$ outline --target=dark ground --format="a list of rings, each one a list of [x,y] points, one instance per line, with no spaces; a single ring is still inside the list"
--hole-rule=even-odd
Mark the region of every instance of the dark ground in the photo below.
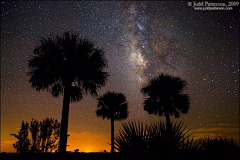
[[[112,155],[113,154],[107,153],[75,153],[59,154],[55,153],[39,154],[23,154],[5,153],[1,153],[0,155],[0,159],[3,160],[228,160],[239,160],[239,155],[223,157],[210,155],[197,154],[191,155],[178,155],[173,157],[163,158],[161,155],[155,156],[147,154],[140,154],[136,155],[128,154],[124,154],[116,153]]]

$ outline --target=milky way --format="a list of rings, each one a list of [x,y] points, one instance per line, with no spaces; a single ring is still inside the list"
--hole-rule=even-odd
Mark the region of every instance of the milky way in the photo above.
[[[128,9],[129,18],[127,18],[128,20],[125,25],[127,28],[128,26],[128,31],[127,35],[129,40],[128,45],[126,49],[126,52],[129,53],[129,57],[127,57],[127,58],[131,65],[131,67],[133,71],[133,77],[135,77],[138,81],[139,82],[147,80],[144,74],[144,73],[147,67],[147,62],[146,57],[143,52],[146,44],[144,42],[144,37],[141,33],[144,28],[143,24],[141,22],[142,16],[139,16],[140,13],[137,12],[139,12],[134,4],[131,4]]]
[[[134,77],[133,79],[137,81],[141,87],[149,79],[160,73],[176,73],[176,65],[180,66],[178,65],[181,63],[179,60],[183,61],[183,55],[181,52],[181,48],[184,44],[180,42],[173,38],[175,32],[171,31],[165,32],[168,26],[171,21],[165,23],[162,15],[160,20],[159,17],[155,16],[148,17],[149,14],[145,3],[136,3],[130,3],[124,4],[125,11],[122,12],[122,16],[126,18],[123,24],[120,24],[124,27],[124,31],[122,41],[123,45],[119,49],[126,53],[126,59],[130,69],[130,76]],[[178,62],[176,63],[176,58]]]

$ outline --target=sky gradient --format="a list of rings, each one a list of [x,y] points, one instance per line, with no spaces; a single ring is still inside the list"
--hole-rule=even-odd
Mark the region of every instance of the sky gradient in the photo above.
[[[63,97],[54,98],[47,92],[38,92],[30,86],[26,72],[28,73],[27,62],[31,57],[34,48],[38,43],[38,37],[61,34],[67,31],[79,32],[82,37],[86,37],[93,41],[95,45],[104,49],[108,63],[107,71],[110,75],[106,86],[99,90],[99,96],[108,91],[121,92],[125,95],[129,105],[129,116],[126,121],[115,122],[115,134],[121,126],[121,123],[132,120],[140,120],[144,122],[164,121],[165,117],[150,115],[143,109],[143,96],[139,90],[146,84],[148,80],[162,73],[180,77],[187,82],[186,92],[190,97],[190,110],[186,115],[182,115],[178,120],[183,120],[193,134],[197,138],[203,135],[212,135],[216,133],[225,136],[232,137],[239,141],[239,7],[233,7],[233,10],[226,11],[201,11],[195,10],[186,2],[110,2],[106,1],[96,2],[53,2],[2,2],[1,1],[1,152],[16,152],[12,145],[17,140],[8,133],[18,133],[22,120],[30,122],[32,118],[40,120],[50,117],[61,120],[62,104]],[[91,152],[110,151],[110,121],[102,119],[96,116],[97,100],[86,94],[83,100],[70,104],[69,123],[68,151],[78,149],[82,152]],[[175,122],[175,117],[169,117]]]

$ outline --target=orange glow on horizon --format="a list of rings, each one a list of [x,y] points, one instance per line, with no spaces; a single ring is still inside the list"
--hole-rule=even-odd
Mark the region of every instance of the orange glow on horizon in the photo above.
[[[111,137],[110,132],[103,133],[95,131],[95,132],[86,131],[78,133],[76,132],[71,132],[71,131],[67,134],[71,134],[70,135],[68,139],[68,144],[67,151],[75,152],[74,151],[74,150],[79,149],[78,153],[79,152],[83,152],[87,153],[94,152],[104,152],[104,149],[106,152],[110,152],[110,139]],[[190,129],[189,134],[192,134],[192,136],[195,140],[204,136],[213,136],[217,134],[217,132],[219,136],[230,138],[230,137],[234,138],[238,143],[239,141],[239,128],[237,124],[217,124],[217,125],[209,127],[205,127],[193,129]],[[1,150],[0,152],[15,153],[17,151],[13,148],[13,144],[18,140],[12,136],[11,137],[7,131],[2,128],[3,129],[1,133]],[[17,133],[18,129],[20,128],[16,128],[12,133]],[[119,133],[116,129],[115,134]]]
[[[108,153],[110,150],[110,145],[107,143],[110,143],[110,135],[95,133],[90,132],[74,133],[73,132],[68,134],[70,134],[70,136],[68,139],[68,141],[69,147],[67,147],[67,151],[75,152],[74,151],[74,150],[79,149],[79,152],[84,152],[88,153],[93,152],[103,152],[105,149]]]
[[[77,133],[69,132],[70,135],[68,139],[68,144],[67,151],[75,152],[74,151],[74,150],[79,149],[79,152],[84,152],[88,153],[93,152],[104,152],[105,149],[108,152],[110,152],[110,145],[107,143],[110,143],[110,133],[109,135],[105,134],[88,132]],[[14,147],[13,146],[14,143],[16,143],[17,139],[12,136],[5,134],[3,134],[8,136],[2,136],[1,134],[1,153],[3,152],[12,153],[16,153],[16,151]],[[6,137],[8,138],[10,139],[6,139]]]

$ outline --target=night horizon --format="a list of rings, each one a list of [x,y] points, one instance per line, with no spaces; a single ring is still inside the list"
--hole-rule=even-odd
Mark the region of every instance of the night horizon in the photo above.
[[[217,134],[223,136],[232,137],[239,143],[239,7],[233,7],[233,10],[205,11],[196,10],[187,2],[117,2],[104,1],[98,2],[17,2],[2,2],[1,2],[1,142],[1,152],[13,153],[17,151],[12,147],[16,140],[11,134],[15,134],[20,130],[22,120],[30,122],[32,118],[40,121],[46,118],[54,118],[61,122],[63,96],[53,97],[49,92],[43,91],[39,92],[32,88],[27,75],[28,70],[28,62],[33,54],[33,50],[39,43],[39,38],[60,35],[67,31],[78,32],[81,39],[85,37],[94,42],[95,46],[103,49],[109,66],[104,70],[110,75],[107,80],[106,84],[97,91],[99,97],[110,91],[124,94],[128,103],[129,117],[121,121],[115,121],[115,134],[117,134],[123,123],[131,121],[140,121],[147,123],[165,121],[165,116],[160,117],[144,111],[143,103],[145,98],[141,92],[141,88],[145,86],[149,80],[162,74],[166,74],[175,77],[179,77],[187,83],[184,93],[188,94],[190,98],[190,108],[187,114],[180,114],[180,119],[170,115],[171,121],[183,121],[185,126],[190,129],[189,133],[196,139],[205,136]],[[86,94],[81,101],[70,103],[68,130],[69,137],[67,151],[73,151],[77,149],[81,152],[110,152],[111,132],[110,120],[103,119],[96,116],[97,104],[97,97]]]

